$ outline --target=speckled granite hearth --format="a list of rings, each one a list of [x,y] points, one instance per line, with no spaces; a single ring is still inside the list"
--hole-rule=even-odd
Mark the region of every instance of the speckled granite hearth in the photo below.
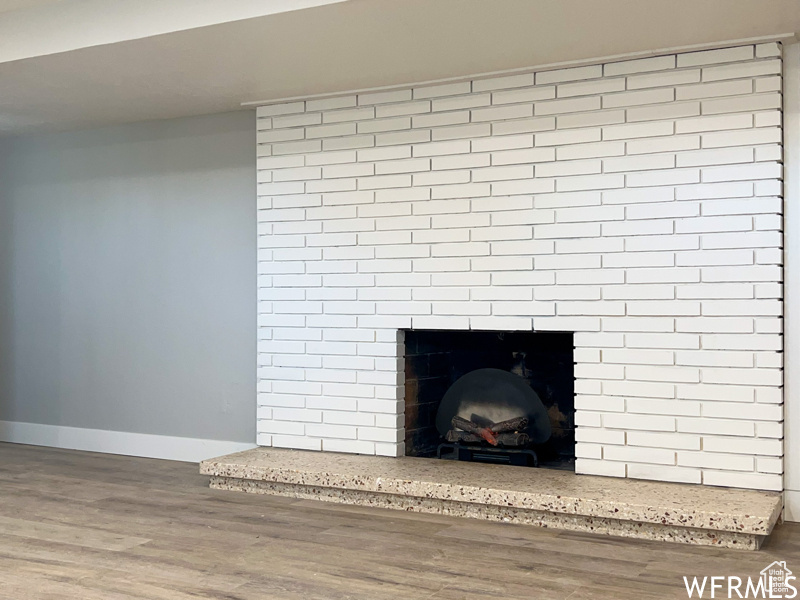
[[[266,448],[262,447],[205,461],[200,464],[201,473],[211,476],[210,487],[219,489],[316,499],[323,501],[459,516],[626,537],[757,550],[780,517],[783,497],[778,493],[579,475],[570,472],[406,457],[397,458]]]

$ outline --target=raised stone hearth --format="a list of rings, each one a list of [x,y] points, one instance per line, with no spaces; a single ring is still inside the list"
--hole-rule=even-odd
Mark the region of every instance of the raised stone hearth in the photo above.
[[[204,461],[200,467],[201,473],[211,476],[210,487],[215,488],[420,512],[442,514],[625,537],[754,550],[758,549],[779,518],[782,508],[782,499],[779,493],[708,487],[673,483],[649,482],[583,475],[562,471],[433,460],[411,457],[394,458],[267,448],[259,448]]]

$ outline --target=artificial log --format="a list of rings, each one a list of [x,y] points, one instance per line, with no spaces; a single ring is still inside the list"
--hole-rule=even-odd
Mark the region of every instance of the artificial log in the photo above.
[[[495,434],[523,430],[527,428],[529,421],[527,417],[517,417],[492,424],[485,428],[472,421],[463,418],[459,416],[455,416],[452,420],[452,425],[454,429],[459,429],[480,435],[479,431],[483,429],[488,429]]]
[[[488,427],[496,434],[519,431],[527,429],[529,422],[527,417],[522,416],[495,423]]]
[[[495,436],[497,444],[493,444],[509,447],[516,447],[527,446],[530,442],[529,434],[516,432],[506,432],[500,433]],[[463,431],[459,431],[454,429],[447,432],[445,437],[446,441],[453,443],[455,442],[476,444],[486,440],[485,438],[473,433]]]
[[[458,429],[472,433],[476,433],[481,427],[471,421],[470,421],[459,416],[454,416],[451,422],[454,429]]]
[[[527,446],[530,442],[530,438],[527,433],[517,432],[506,432],[497,434],[498,445],[507,446]]]
[[[493,446],[497,446],[497,440],[495,435],[491,429],[480,426],[468,420],[456,415],[452,419],[452,425],[454,429],[459,429],[477,436],[481,439],[486,441]]]
[[[484,440],[479,436],[475,434],[454,429],[447,432],[445,436],[446,441],[450,442],[475,443],[479,443]]]

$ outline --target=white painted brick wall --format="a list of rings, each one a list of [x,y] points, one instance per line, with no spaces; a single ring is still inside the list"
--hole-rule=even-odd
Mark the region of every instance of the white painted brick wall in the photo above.
[[[403,328],[576,331],[577,472],[764,489],[782,489],[781,58],[778,44],[763,44],[444,84],[263,106],[258,109],[259,352],[258,441],[262,445],[396,456],[403,454]]]

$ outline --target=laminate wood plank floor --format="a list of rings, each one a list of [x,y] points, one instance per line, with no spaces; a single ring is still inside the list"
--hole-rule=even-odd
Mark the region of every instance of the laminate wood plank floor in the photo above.
[[[687,598],[682,576],[738,575],[754,577],[773,560],[785,560],[790,568],[800,568],[800,524],[780,524],[759,553],[597,536],[475,520],[342,505],[314,501],[212,490],[196,464],[108,455],[0,443],[0,596],[3,600],[56,599],[107,600],[155,599],[162,600],[204,599],[371,600],[450,600],[480,597],[534,600],[644,600]]]

